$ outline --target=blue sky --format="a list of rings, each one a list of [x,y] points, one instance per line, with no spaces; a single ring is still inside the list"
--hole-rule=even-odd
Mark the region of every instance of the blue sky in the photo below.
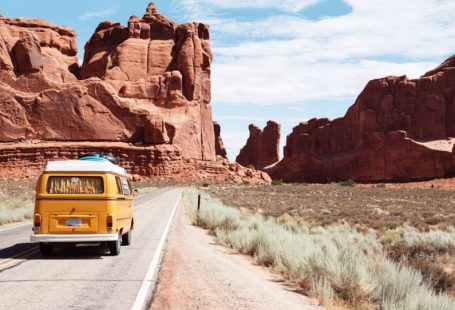
[[[254,123],[263,127],[269,118],[282,123],[282,143],[294,125],[314,117],[324,117],[335,118],[343,115],[369,80],[389,75],[407,75],[414,78],[423,74],[455,53],[455,1],[445,0],[390,0],[376,1],[354,0],[181,0],[154,1],[159,11],[177,22],[200,21],[210,24],[212,45],[215,55],[212,71],[214,119],[221,123],[223,136],[230,158],[234,159],[248,135],[248,123]],[[125,25],[131,15],[142,16],[149,1],[118,1],[0,0],[0,14],[10,17],[42,18],[54,23],[69,26],[78,32],[79,59],[83,59],[83,46],[99,23],[104,20],[115,20]]]

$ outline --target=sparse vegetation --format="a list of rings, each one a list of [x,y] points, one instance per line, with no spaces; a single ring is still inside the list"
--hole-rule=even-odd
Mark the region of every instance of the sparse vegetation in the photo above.
[[[271,185],[275,186],[278,185],[282,185],[283,183],[284,182],[280,179],[276,179],[272,180],[272,181]]]
[[[221,192],[225,190],[245,191],[241,199],[232,200],[232,204],[242,208],[231,208],[209,195],[203,195],[202,206],[199,216],[196,217],[195,200],[197,195],[195,191],[186,191],[185,198],[195,224],[208,229],[218,242],[241,253],[253,256],[258,263],[272,268],[287,280],[297,285],[307,294],[317,297],[324,306],[343,305],[348,309],[455,309],[455,302],[447,296],[453,296],[453,274],[454,258],[455,229],[449,227],[444,231],[430,229],[426,231],[407,226],[389,228],[383,227],[379,230],[368,229],[363,226],[361,230],[349,225],[347,221],[333,221],[331,225],[321,225],[311,217],[312,212],[304,212],[307,216],[301,216],[299,210],[292,211],[273,200],[268,208],[257,210],[241,204],[246,200],[259,200],[259,195],[251,195],[255,191],[261,191],[263,200],[270,199],[276,195],[275,189],[283,186],[276,186],[265,189],[234,187],[216,190],[220,196],[225,197]],[[335,210],[327,208],[326,216],[331,217]],[[277,199],[289,201],[285,194]],[[379,209],[394,213],[382,205]],[[280,211],[287,212],[271,212],[274,206]],[[315,204],[309,204],[313,209],[317,210]],[[305,191],[300,194],[305,197]]]
[[[420,231],[428,231],[432,229],[444,230],[455,224],[454,201],[453,191],[424,188],[389,188],[389,184],[385,187],[340,186],[336,184],[284,184],[273,186],[246,187],[238,186],[213,186],[209,188],[209,193],[219,198],[227,205],[234,207],[247,209],[253,213],[259,213],[276,217],[287,214],[293,217],[303,217],[310,226],[319,226],[342,225],[346,223],[360,231],[366,231],[373,229],[380,231],[386,231],[405,224],[416,228]]]
[[[23,180],[19,181],[10,180],[6,181],[0,181],[0,225],[15,222],[21,221],[32,218],[33,214],[34,200],[34,192],[35,180]]]
[[[350,179],[349,180],[341,181],[337,183],[340,186],[345,186],[352,187],[356,185],[357,184],[354,180]]]

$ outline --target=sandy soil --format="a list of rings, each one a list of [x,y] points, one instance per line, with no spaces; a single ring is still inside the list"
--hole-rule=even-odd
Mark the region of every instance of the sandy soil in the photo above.
[[[263,267],[256,266],[245,256],[234,254],[221,246],[215,245],[213,239],[202,229],[192,226],[184,213],[184,209],[182,206],[177,213],[167,250],[159,277],[159,282],[151,309],[323,309],[312,305],[312,300],[298,293],[294,292],[292,288],[287,287]]]
[[[422,231],[426,231],[432,228],[444,229],[453,225],[455,218],[454,209],[455,197],[452,191],[429,187],[415,188],[391,188],[388,184],[383,187],[372,186],[366,187],[360,185],[352,186],[342,186],[335,184],[286,184],[282,185],[260,187],[236,186],[225,187],[219,186],[213,186],[205,189],[211,194],[219,198],[227,205],[239,208],[247,212],[258,213],[278,217],[283,215],[297,217],[311,226],[325,226],[349,224],[362,231],[366,231],[372,228],[382,232],[406,224],[415,227]]]
[[[436,140],[425,142],[417,142],[417,143],[425,146],[431,149],[443,151],[452,152],[453,147],[455,143],[455,138],[446,138],[448,139],[440,140]]]

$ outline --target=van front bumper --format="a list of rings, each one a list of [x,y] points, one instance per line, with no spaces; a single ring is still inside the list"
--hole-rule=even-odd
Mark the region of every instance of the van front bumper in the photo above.
[[[98,242],[117,241],[119,237],[118,238],[118,234],[36,234],[32,233],[29,239],[33,242],[40,242],[59,243],[59,242],[63,243],[68,242],[68,243],[75,242]]]

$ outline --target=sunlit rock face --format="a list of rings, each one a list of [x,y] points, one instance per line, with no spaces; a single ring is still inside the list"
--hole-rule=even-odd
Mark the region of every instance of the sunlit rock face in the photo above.
[[[157,12],[152,2],[141,19],[132,15],[126,27],[111,21],[101,22],[85,47],[85,53],[82,65],[78,64],[75,32],[71,29],[35,19],[11,19],[0,16],[0,177],[26,177],[38,175],[47,160],[72,159],[85,152],[112,152],[134,176],[140,176],[204,182],[217,181],[240,183],[267,184],[271,181],[267,174],[229,162],[216,154],[216,146],[222,147],[221,136],[215,137],[210,101],[211,95],[210,67],[213,57],[210,47],[208,26],[200,23],[176,24]]]
[[[111,21],[102,22],[85,46],[85,53],[82,65],[78,65],[75,32],[68,28],[54,25],[42,20],[0,18],[0,143],[25,140],[126,142],[150,145],[170,144],[178,146],[184,158],[215,160],[215,140],[210,101],[210,67],[213,56],[210,46],[208,25],[198,23],[176,24],[157,12],[152,2],[142,18],[131,16],[127,27]]]

